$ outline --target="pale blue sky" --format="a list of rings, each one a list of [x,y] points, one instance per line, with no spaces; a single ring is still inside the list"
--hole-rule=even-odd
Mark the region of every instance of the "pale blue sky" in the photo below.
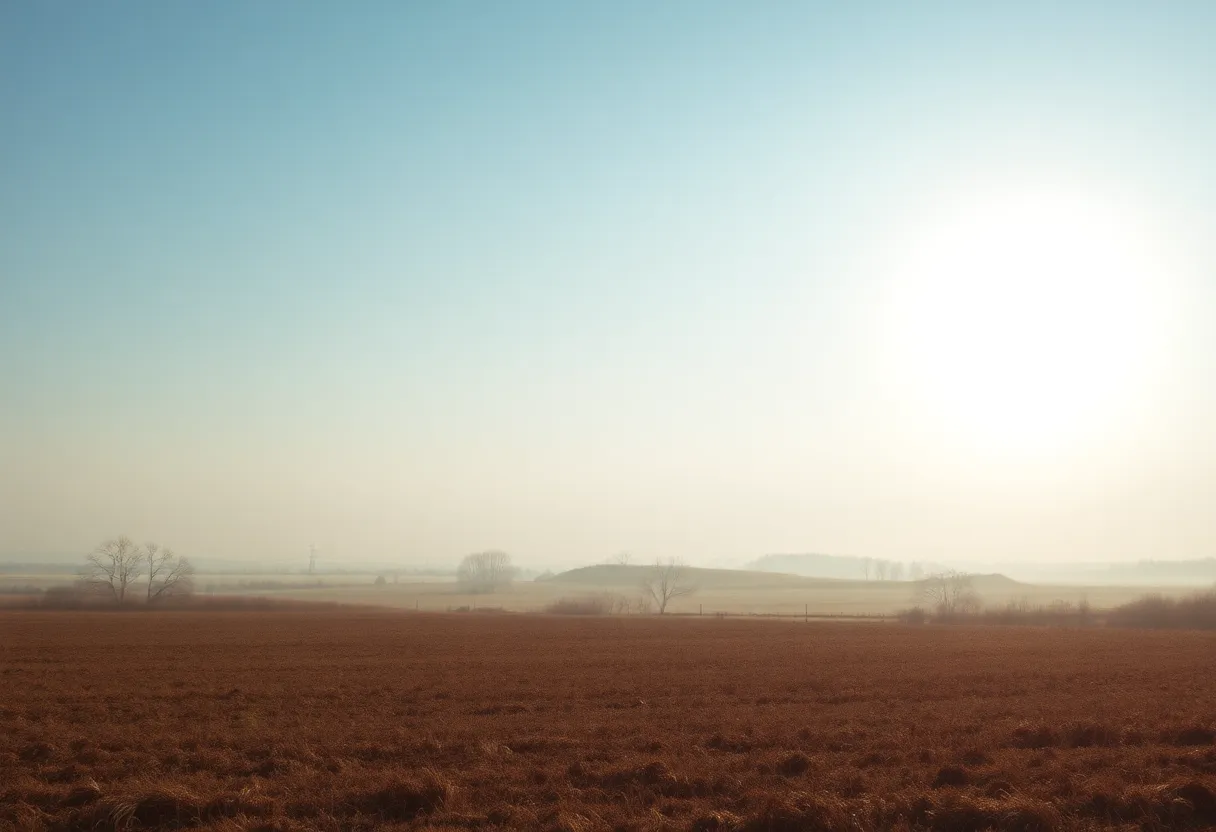
[[[313,541],[333,558],[448,562],[473,549],[504,547],[528,564],[579,562],[624,549],[703,562],[743,560],[768,551],[825,551],[894,557],[1063,559],[1208,556],[1216,553],[1214,456],[1213,219],[1216,215],[1216,7],[1209,3],[645,3],[159,2],[6,3],[0,14],[0,554],[77,552],[116,532],[155,538],[199,557],[301,557]],[[1152,370],[1084,414],[1094,429],[1048,440],[976,430],[987,438],[958,441],[957,399],[919,400],[928,378],[889,359],[909,346],[886,316],[903,247],[943,198],[961,200],[962,212],[989,210],[974,182],[1073,186],[1093,205],[1120,204],[1156,254]]]

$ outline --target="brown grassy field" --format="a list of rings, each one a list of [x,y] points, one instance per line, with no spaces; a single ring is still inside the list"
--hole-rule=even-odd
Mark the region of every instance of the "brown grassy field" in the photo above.
[[[1000,830],[1213,828],[1216,824],[1216,635],[1202,633],[762,622],[741,620],[400,614],[338,610],[327,612],[0,612],[0,828],[30,830],[197,828],[219,830],[500,829],[605,830]]]

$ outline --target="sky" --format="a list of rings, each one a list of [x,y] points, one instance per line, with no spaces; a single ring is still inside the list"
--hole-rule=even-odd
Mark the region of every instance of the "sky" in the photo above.
[[[466,553],[496,547],[529,566],[584,564],[620,551],[705,564],[741,563],[764,553],[809,551],[903,559],[1028,562],[1207,557],[1216,554],[1216,155],[1216,7],[1209,3],[449,2],[4,3],[0,17],[0,557],[78,555],[116,533],[158,541],[197,558],[305,563],[312,544],[321,563],[452,564]]]

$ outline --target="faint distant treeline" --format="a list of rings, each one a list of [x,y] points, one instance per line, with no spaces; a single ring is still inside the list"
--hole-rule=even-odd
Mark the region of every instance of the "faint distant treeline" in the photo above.
[[[1216,558],[1209,558],[1186,560],[1144,560],[1133,563],[1121,564],[1109,564],[1095,574],[1107,580],[1116,580],[1123,583],[1144,583],[1161,584],[1174,582],[1182,584],[1198,582],[1207,583],[1216,582]]]
[[[854,580],[901,581],[906,580],[917,581],[930,574],[947,571],[948,567],[936,563],[914,561],[908,562],[868,557],[848,556],[808,553],[804,554],[773,554],[765,555],[748,564],[746,568],[759,571],[783,573],[811,577]]]

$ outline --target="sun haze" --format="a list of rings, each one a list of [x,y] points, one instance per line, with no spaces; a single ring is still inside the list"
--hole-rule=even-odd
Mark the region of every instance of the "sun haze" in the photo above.
[[[621,550],[706,564],[741,563],[766,552],[834,552],[877,557],[1033,561],[1209,557],[1216,549],[1216,342],[1215,111],[1204,105],[1216,80],[1216,8],[1204,3],[1152,4],[794,3],[162,3],[6,4],[0,27],[0,557],[73,555],[118,532],[164,541],[201,558],[300,560],[315,543],[332,558],[449,565],[471,550],[504,549],[533,567],[592,561]]]

